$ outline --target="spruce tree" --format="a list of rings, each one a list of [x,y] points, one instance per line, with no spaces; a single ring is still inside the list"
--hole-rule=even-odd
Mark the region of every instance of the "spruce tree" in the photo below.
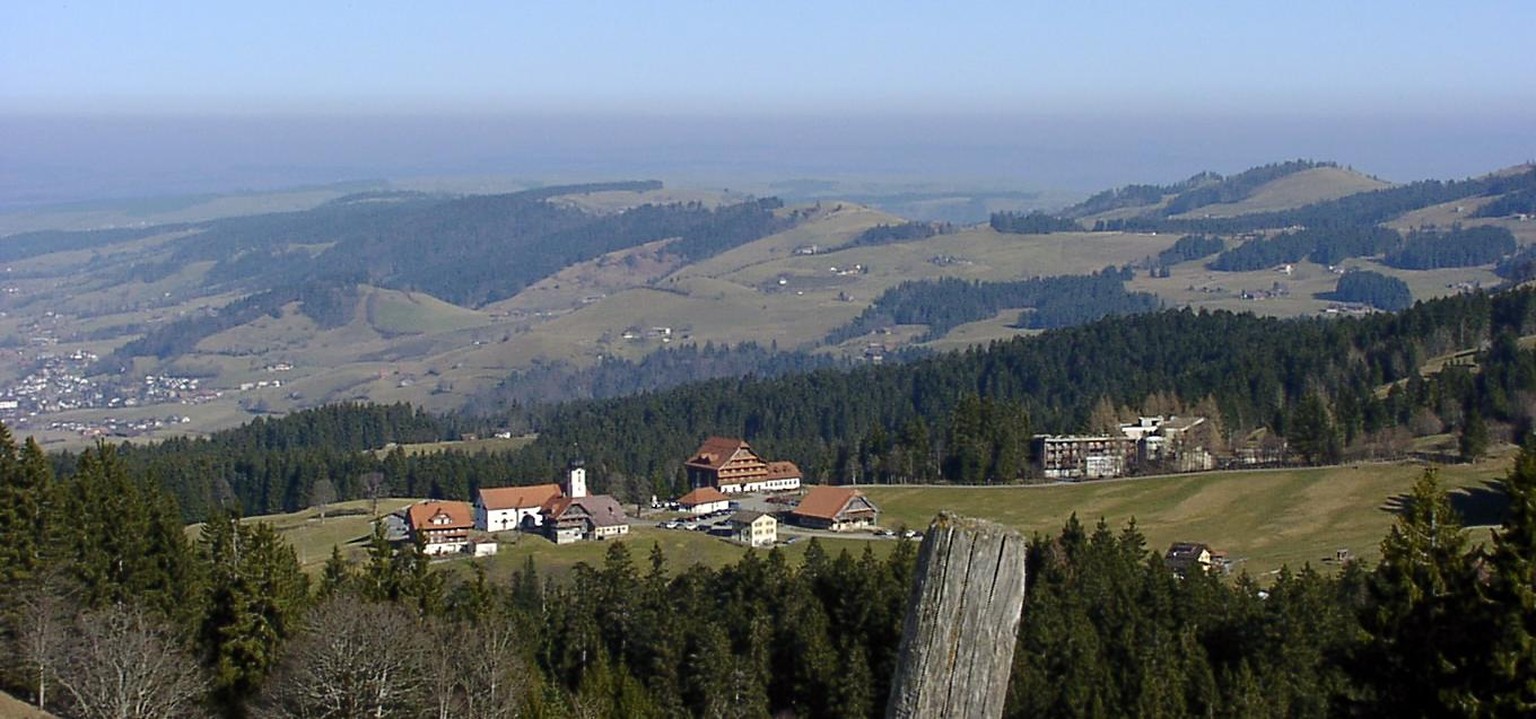
[[[1445,491],[1441,487],[1432,468],[1416,482],[1402,514],[1381,544],[1382,561],[1368,583],[1368,601],[1360,619],[1368,640],[1358,647],[1353,667],[1366,692],[1365,711],[1380,716],[1456,715],[1469,713],[1469,679],[1476,657],[1486,652],[1472,629],[1473,608],[1468,600],[1472,595],[1475,571],[1467,556],[1467,537]]]
[[[198,543],[209,573],[205,591],[206,610],[198,635],[205,662],[212,670],[213,699],[224,716],[244,717],[244,703],[260,686],[263,679],[280,658],[280,646],[286,638],[297,632],[308,598],[308,584],[293,549],[266,523],[242,523],[236,513],[218,512],[205,523]]]
[[[1502,527],[1494,536],[1488,559],[1490,575],[1486,584],[1479,585],[1484,612],[1490,620],[1487,635],[1490,640],[1488,676],[1492,679],[1488,706],[1494,716],[1530,716],[1536,713],[1536,445],[1527,445],[1502,483],[1509,501],[1508,513]]]

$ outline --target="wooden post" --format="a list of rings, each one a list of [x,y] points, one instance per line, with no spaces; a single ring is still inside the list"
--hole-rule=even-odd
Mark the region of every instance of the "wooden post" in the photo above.
[[[965,518],[944,511],[932,522],[921,546],[914,585],[905,618],[899,656],[886,713],[887,719],[950,717],[957,719],[995,719],[1002,715],[1025,591],[1026,542],[1020,534],[988,521]]]

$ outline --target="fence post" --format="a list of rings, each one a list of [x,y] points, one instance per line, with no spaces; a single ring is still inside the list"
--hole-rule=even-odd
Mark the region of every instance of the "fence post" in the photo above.
[[[942,512],[931,524],[921,544],[914,587],[908,603],[896,671],[886,712],[887,719],[950,717],[957,719],[995,719],[1002,715],[1024,597],[1026,542],[1021,535],[994,523]]]

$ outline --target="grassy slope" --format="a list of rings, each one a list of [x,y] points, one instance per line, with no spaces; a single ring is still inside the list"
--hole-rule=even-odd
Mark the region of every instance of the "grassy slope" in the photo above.
[[[1349,169],[1326,167],[1318,167],[1282,177],[1260,186],[1248,197],[1238,202],[1201,207],[1177,217],[1228,217],[1243,214],[1287,209],[1387,187],[1391,185]]]
[[[55,715],[39,710],[35,707],[5,692],[0,692],[0,716],[9,719],[53,719]],[[53,690],[49,691],[51,697]]]
[[[354,560],[362,560],[371,530],[371,518],[368,514],[327,517],[323,522],[314,509],[294,513],[247,518],[246,522],[269,522],[294,548],[306,570],[312,574],[319,573],[334,546],[342,546],[344,555]],[[501,582],[522,566],[532,556],[539,571],[547,575],[562,575],[578,562],[600,564],[608,545],[603,542],[587,542],[558,546],[539,536],[509,533],[502,536],[503,543],[497,556],[476,561],[484,562],[493,578]],[[702,533],[655,528],[653,520],[635,523],[627,540],[637,562],[642,562],[653,544],[660,544],[674,570],[699,563],[717,567],[737,561],[748,549]],[[887,540],[873,541],[865,534],[860,538],[833,538],[822,541],[832,555],[845,548],[858,553],[868,544],[883,558],[895,544]],[[368,510],[367,499],[334,504],[331,511]],[[380,500],[380,512],[394,511],[415,501],[407,499]],[[804,555],[805,541],[783,547],[788,557],[798,560]],[[437,565],[453,571],[463,571],[469,560],[463,558],[441,562]],[[200,531],[199,524],[187,528],[188,537],[195,539]]]
[[[1101,516],[1117,531],[1133,518],[1153,549],[1160,551],[1175,541],[1201,541],[1225,550],[1249,572],[1260,576],[1286,564],[1296,567],[1308,562],[1320,565],[1342,547],[1372,562],[1394,518],[1395,501],[1406,495],[1423,467],[1405,463],[1321,468],[1211,473],[1115,481],[1019,487],[873,486],[863,488],[882,508],[884,526],[922,528],[942,509],[992,519],[1030,533],[1056,533],[1073,512],[1090,528]],[[313,509],[296,513],[248,519],[272,523],[295,547],[307,570],[317,572],[337,544],[350,556],[360,560],[370,529],[368,515],[331,517],[322,522]],[[503,580],[532,557],[541,573],[560,575],[578,562],[600,563],[607,546],[603,542],[558,546],[534,535],[506,535],[498,556],[482,560],[494,578]],[[647,520],[636,523],[627,541],[639,562],[655,543],[661,545],[673,569],[698,563],[716,567],[738,560],[746,549],[700,533],[660,529]],[[1457,489],[1452,500],[1474,526],[1497,524],[1501,502],[1490,484],[1508,468],[1508,456],[1478,464],[1450,466],[1440,470],[1445,486]],[[824,541],[831,554],[845,548],[857,553],[868,545],[883,557],[894,544],[861,536]],[[782,548],[794,560],[804,555],[804,541]],[[393,511],[413,500],[382,500],[381,511]],[[367,509],[366,500],[336,504],[333,509]],[[450,560],[440,566],[461,572],[468,564],[465,560]],[[1486,541],[1486,530],[1473,529],[1473,541]]]
[[[865,489],[885,511],[886,525],[922,527],[941,509],[992,519],[1028,532],[1057,533],[1074,511],[1089,528],[1102,516],[1116,531],[1133,518],[1153,549],[1161,551],[1174,541],[1201,541],[1226,551],[1248,571],[1258,576],[1286,564],[1296,567],[1308,562],[1318,565],[1340,547],[1373,561],[1393,519],[1389,502],[1407,493],[1423,468],[1409,464],[1371,464],[1345,467],[1247,472],[1228,472],[1082,484],[1000,488],[904,487],[872,487]],[[1456,495],[1459,508],[1470,511],[1473,523],[1497,523],[1486,484],[1506,470],[1507,461],[1488,461],[1481,464],[1441,468],[1443,483],[1466,490]],[[1473,531],[1474,541],[1486,540],[1486,533]]]

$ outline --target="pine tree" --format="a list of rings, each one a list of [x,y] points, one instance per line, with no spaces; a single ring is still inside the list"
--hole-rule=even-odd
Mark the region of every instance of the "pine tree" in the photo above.
[[[204,524],[199,541],[200,551],[208,566],[209,575],[205,593],[206,612],[199,630],[199,642],[206,664],[212,669],[213,699],[225,716],[244,717],[244,701],[253,695],[278,660],[281,642],[297,631],[308,599],[308,584],[292,547],[282,540],[268,523],[242,523],[237,514],[218,512]]]
[[[1472,408],[1465,413],[1462,427],[1458,439],[1458,447],[1462,460],[1468,462],[1476,462],[1486,454],[1489,443],[1489,432],[1487,424],[1479,410]]]
[[[1467,555],[1467,539],[1458,516],[1431,468],[1416,482],[1403,512],[1382,543],[1382,560],[1368,584],[1369,597],[1360,622],[1370,640],[1358,648],[1353,668],[1367,693],[1367,712],[1382,716],[1456,715],[1469,713],[1470,698],[1467,691],[1475,657],[1486,652],[1469,624],[1475,616],[1470,600],[1476,575]]]
[[[52,482],[52,471],[37,444],[30,437],[19,453],[7,427],[0,422],[0,593],[28,579],[39,566],[43,549],[42,539],[46,533],[45,514]]]
[[[1488,559],[1490,575],[1486,584],[1479,586],[1484,611],[1490,620],[1486,636],[1490,639],[1488,676],[1493,680],[1487,702],[1492,714],[1498,716],[1528,716],[1536,714],[1536,445],[1528,445],[1521,453],[1503,483],[1509,502],[1508,514],[1499,532],[1495,533]]]

